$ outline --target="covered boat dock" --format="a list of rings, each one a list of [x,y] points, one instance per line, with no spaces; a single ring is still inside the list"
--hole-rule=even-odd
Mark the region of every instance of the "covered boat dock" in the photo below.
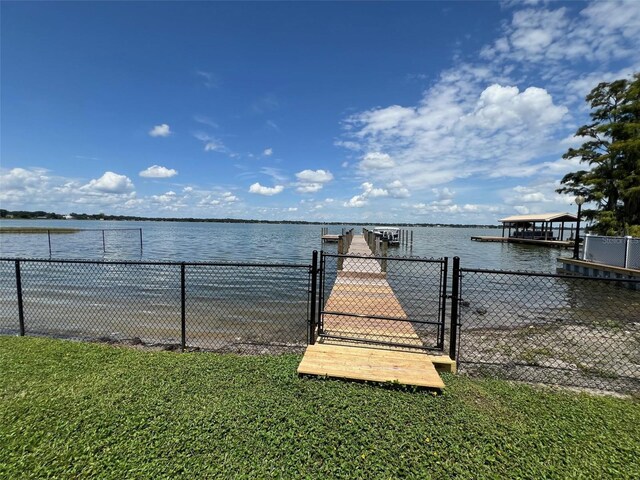
[[[472,236],[472,240],[483,242],[498,242],[521,243],[560,247],[571,247],[573,243],[574,223],[577,222],[577,216],[567,213],[549,213],[541,214],[515,215],[501,219],[502,227],[502,237],[482,236]],[[567,223],[570,223],[569,229],[565,228]]]

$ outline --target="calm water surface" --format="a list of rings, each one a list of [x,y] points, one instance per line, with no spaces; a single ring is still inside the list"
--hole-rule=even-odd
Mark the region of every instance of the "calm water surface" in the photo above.
[[[52,257],[114,260],[223,261],[295,263],[309,263],[313,249],[323,249],[320,239],[321,225],[288,225],[221,223],[155,222],[122,222],[67,220],[1,220],[0,225],[4,227],[64,227],[88,230],[73,234],[57,234],[51,236]],[[464,267],[554,272],[558,255],[570,256],[570,251],[551,248],[511,244],[474,242],[469,238],[474,235],[500,235],[500,230],[493,229],[434,227],[413,227],[413,246],[391,249],[393,255],[428,257],[459,256]],[[0,239],[0,256],[49,258],[49,250],[47,234],[1,234]],[[118,229],[105,232],[105,251],[104,253],[102,232],[89,229]],[[341,227],[329,226],[329,233],[340,233]],[[323,247],[330,252],[335,252],[336,244],[328,244]],[[143,232],[143,249],[141,255],[139,232],[140,227]],[[354,225],[356,232],[361,232],[362,226]]]

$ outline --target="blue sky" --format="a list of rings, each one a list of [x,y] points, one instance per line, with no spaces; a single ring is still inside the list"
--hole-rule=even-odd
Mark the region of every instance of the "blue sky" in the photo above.
[[[567,148],[580,144],[572,135],[589,117],[583,98],[599,82],[626,77],[640,70],[640,2],[506,2],[200,3],[1,2],[0,204],[1,208],[172,217],[221,217],[333,221],[491,223],[508,214],[575,210],[571,199],[553,193],[563,175],[578,165],[560,158]]]

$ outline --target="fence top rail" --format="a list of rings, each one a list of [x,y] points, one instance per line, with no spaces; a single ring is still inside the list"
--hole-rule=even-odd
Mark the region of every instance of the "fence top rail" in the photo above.
[[[615,282],[636,283],[640,283],[640,279],[636,278],[623,278],[601,277],[595,277],[578,275],[538,272],[501,270],[489,269],[465,268],[460,268],[460,273],[474,273],[497,274],[517,276],[545,277],[550,278],[560,278],[576,280],[606,281]]]
[[[0,262],[40,263],[75,264],[114,265],[134,265],[157,266],[218,266],[241,267],[283,268],[304,269],[312,268],[310,264],[276,263],[227,262],[192,262],[158,261],[141,261],[119,260],[99,260],[77,259],[51,259],[25,258],[13,257],[15,258],[0,257]]]
[[[380,260],[403,261],[412,262],[435,263],[444,263],[446,257],[440,258],[430,258],[412,257],[390,256],[359,255],[347,254],[333,254],[322,251],[321,254],[325,257],[329,257],[354,259],[369,259]]]
[[[87,231],[138,231],[142,230],[141,226],[136,228],[86,228],[76,229],[80,232]],[[51,227],[53,228],[49,228],[49,230],[53,230],[58,227]]]

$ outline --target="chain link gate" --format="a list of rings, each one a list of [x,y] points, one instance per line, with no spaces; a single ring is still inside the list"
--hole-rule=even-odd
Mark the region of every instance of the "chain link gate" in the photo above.
[[[318,319],[317,334],[320,339],[334,339],[347,342],[383,345],[393,347],[440,351],[444,350],[445,336],[448,258],[435,259],[342,255],[319,252]]]

